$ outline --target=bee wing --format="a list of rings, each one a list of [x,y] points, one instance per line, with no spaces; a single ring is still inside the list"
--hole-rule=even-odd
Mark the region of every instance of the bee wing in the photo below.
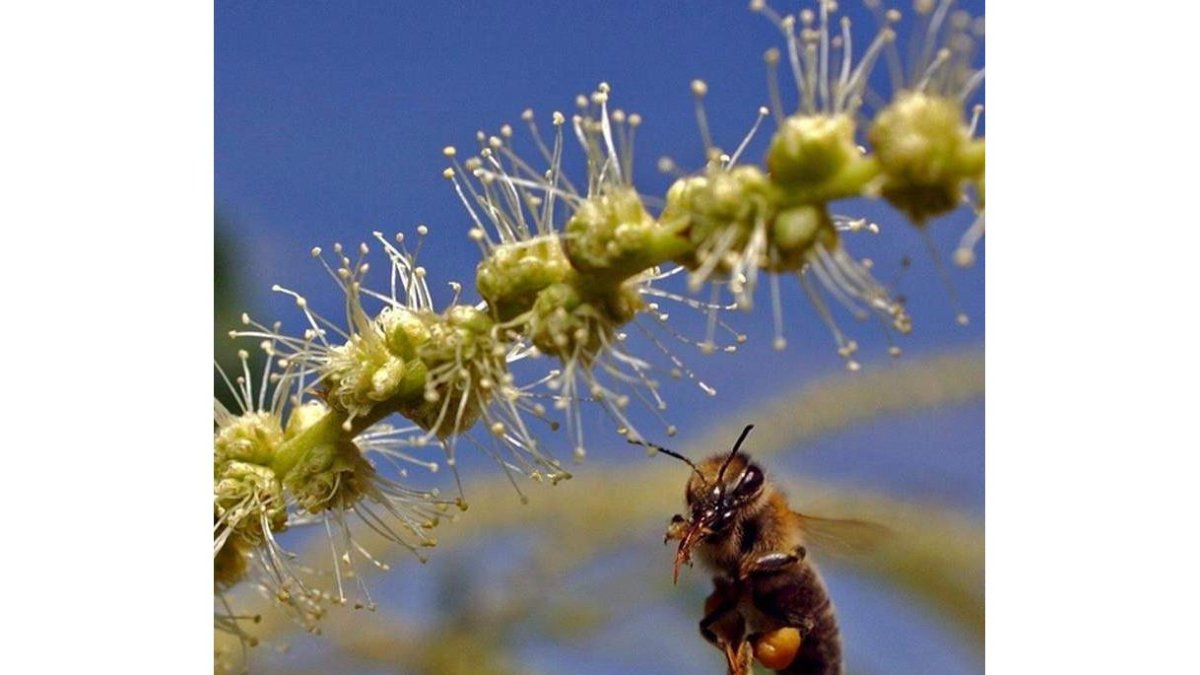
[[[793,511],[793,516],[801,529],[806,546],[816,549],[820,552],[840,557],[854,557],[868,555],[880,549],[892,535],[892,531],[881,525],[867,521],[847,519],[833,519],[810,516]]]

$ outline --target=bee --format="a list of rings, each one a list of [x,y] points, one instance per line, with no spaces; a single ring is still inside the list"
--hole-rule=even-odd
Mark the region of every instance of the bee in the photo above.
[[[699,625],[701,636],[724,652],[731,675],[747,675],[755,658],[766,667],[787,675],[839,675],[843,672],[840,635],[834,609],[822,578],[809,558],[807,544],[814,540],[839,541],[848,546],[872,542],[887,533],[882,527],[863,522],[815,518],[792,511],[784,494],[768,482],[761,467],[739,450],[754,425],[747,425],[729,452],[715,455],[697,464],[679,454],[656,445],[641,444],[685,462],[694,469],[684,490],[689,516],[675,515],[669,525],[663,542],[680,541],[674,560],[674,579],[677,584],[680,568],[695,556],[714,576],[714,592],[706,599],[704,616]]]

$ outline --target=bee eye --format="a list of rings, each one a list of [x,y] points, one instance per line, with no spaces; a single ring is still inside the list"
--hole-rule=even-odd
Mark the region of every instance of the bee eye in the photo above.
[[[757,493],[763,484],[763,473],[754,466],[749,466],[742,475],[736,490],[740,495],[751,495]]]

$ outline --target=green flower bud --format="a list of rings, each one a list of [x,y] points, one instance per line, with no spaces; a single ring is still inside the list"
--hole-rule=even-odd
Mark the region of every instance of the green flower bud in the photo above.
[[[533,308],[533,317],[529,324],[529,335],[535,346],[544,353],[559,357],[565,362],[578,358],[586,364],[611,343],[617,329],[632,320],[643,304],[635,286],[621,285],[605,296],[593,297],[585,296],[576,288],[567,283],[550,285],[539,294]]]
[[[499,340],[492,329],[495,324],[486,312],[471,306],[454,305],[442,315],[430,313],[422,315],[429,338],[418,347],[417,353],[427,373],[423,399],[402,409],[401,413],[427,431],[433,431],[442,438],[468,430],[478,419],[507,375],[507,345]]]
[[[406,309],[390,308],[385,308],[378,318],[379,323],[388,351],[401,359],[410,360],[416,357],[416,347],[429,339],[429,332],[424,321],[412,311]]]
[[[380,338],[378,324],[373,324],[369,334],[354,333],[345,344],[331,349],[326,378],[328,382],[327,400],[335,407],[346,411],[353,416],[366,416],[378,402],[387,400],[398,394],[407,374],[405,361],[388,350],[388,343]]]
[[[214,496],[215,514],[219,522],[223,524],[222,531],[229,531],[226,544],[233,539],[240,539],[250,545],[257,545],[264,540],[264,526],[276,533],[287,528],[287,514],[282,485],[273,470],[265,466],[233,460],[218,463],[215,468],[214,483]]]
[[[582,204],[568,222],[565,229],[564,247],[567,255],[575,269],[590,276],[595,274],[619,281],[638,273],[654,264],[652,257],[655,236],[662,229],[654,218],[646,212],[640,198],[632,188],[620,188],[590,198]]]
[[[766,163],[773,181],[785,187],[811,187],[816,186],[839,173],[850,163],[860,159],[860,154],[854,139],[855,124],[850,115],[833,116],[815,115],[795,115],[788,117],[772,139],[766,158]]]
[[[692,248],[674,260],[692,270],[702,267],[711,255],[724,256],[731,252],[736,254],[745,249],[756,226],[770,218],[780,199],[780,192],[757,166],[743,165],[729,170],[711,169],[704,175],[680,179],[669,189],[661,222],[686,237],[692,244]],[[722,260],[716,263],[715,269],[727,274],[730,267]]]
[[[306,511],[316,514],[328,509],[347,509],[371,491],[375,470],[351,440],[340,440],[335,442],[319,445],[309,450],[302,459],[286,476],[286,486],[298,505]]]
[[[959,103],[951,99],[918,92],[911,92],[900,96],[877,116],[868,134],[885,177],[882,192],[884,197],[919,225],[929,218],[956,208],[961,201],[963,181],[982,171],[971,156],[976,154]]]
[[[797,206],[780,211],[773,221],[770,236],[778,259],[765,266],[772,272],[788,272],[800,270],[807,262],[806,256],[815,244],[820,243],[829,248],[836,247],[838,236],[832,220],[824,206]]]
[[[663,220],[687,219],[694,212],[697,201],[702,199],[701,194],[708,189],[709,180],[706,174],[681,178],[675,181],[669,188],[666,195],[666,206],[663,211]]]
[[[661,222],[687,236],[693,246],[685,253],[677,257],[674,262],[693,270],[699,266],[694,249],[696,244],[704,241],[706,235],[710,236],[717,227],[716,223],[705,217],[702,208],[707,200],[710,187],[710,179],[704,175],[679,178],[671,185],[666,195],[666,204],[661,215]]]
[[[487,312],[476,307],[468,305],[454,305],[445,310],[445,325],[452,330],[457,338],[467,340],[475,340],[489,337],[494,324]],[[438,337],[435,332],[434,339]]]
[[[322,419],[328,412],[328,407],[320,401],[311,400],[292,409],[285,430],[285,437],[290,440]]]
[[[476,284],[481,295],[496,312],[500,320],[508,320],[530,310],[539,291],[551,284],[561,281],[572,272],[571,265],[556,236],[541,236],[522,241],[505,243],[495,247],[479,265],[476,272]]]
[[[284,440],[284,434],[278,417],[268,412],[250,411],[218,427],[214,437],[214,459],[218,464],[227,461],[235,461],[261,465],[269,465],[273,459],[276,451]]]

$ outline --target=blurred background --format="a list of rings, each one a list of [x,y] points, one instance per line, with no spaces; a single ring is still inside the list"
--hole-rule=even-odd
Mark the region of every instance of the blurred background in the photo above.
[[[635,183],[644,194],[662,195],[671,181],[654,168],[664,154],[688,169],[704,161],[688,83],[698,76],[709,83],[708,118],[718,145],[736,147],[767,97],[763,50],[782,45],[776,28],[738,3],[663,2],[215,3],[216,354],[225,361],[239,348],[224,336],[244,310],[297,332],[304,325],[292,302],[269,290],[274,283],[299,291],[325,316],[340,316],[342,296],[309,255],[312,246],[367,241],[373,230],[413,232],[419,223],[431,229],[420,255],[438,300],[448,301],[450,280],[470,288],[479,251],[465,236],[470,222],[442,174],[444,145],[473,150],[475,132],[511,123],[521,137],[520,112],[532,107],[545,130],[552,110],[571,112],[574,96],[609,81],[615,106],[643,115],[636,144]],[[875,262],[876,275],[906,297],[915,325],[895,360],[878,326],[838,316],[860,346],[861,373],[846,373],[829,334],[794,283],[783,282],[787,350],[774,352],[765,294],[754,312],[726,317],[749,341],[735,354],[705,355],[682,343],[674,351],[719,393],[714,399],[686,381],[666,384],[667,417],[680,431],[672,440],[648,413],[634,420],[648,437],[695,458],[726,449],[747,422],[759,425],[746,446],[802,512],[820,516],[866,518],[889,526],[894,535],[872,555],[844,559],[814,551],[838,609],[850,673],[970,673],[983,671],[983,363],[985,254],[970,269],[949,271],[971,323],[961,327],[920,235],[884,204],[836,203],[834,212],[871,218],[883,233],[846,235],[848,249]],[[471,510],[436,531],[440,543],[425,566],[394,546],[368,545],[393,568],[366,580],[379,607],[373,612],[336,607],[322,624],[323,636],[307,635],[253,594],[233,594],[239,608],[264,616],[254,630],[264,642],[249,654],[253,672],[324,673],[722,673],[722,659],[696,632],[709,580],[699,568],[683,570],[678,587],[671,584],[672,551],[660,539],[671,514],[681,511],[686,467],[623,443],[598,408],[588,410],[588,460],[557,487],[523,483],[527,506],[489,459],[467,455],[459,464]],[[946,260],[974,215],[965,209],[931,223],[929,232]],[[324,537],[293,530],[284,544],[320,566]],[[845,2],[859,50],[874,36],[876,24],[857,2]],[[682,334],[702,336],[704,318],[680,308],[670,322]],[[446,471],[410,477],[413,484],[450,488]],[[542,439],[565,460],[570,443],[547,431]],[[747,154],[759,158],[772,129],[768,123]],[[582,164],[577,152],[565,164],[578,177]],[[983,3],[959,3],[979,15]]]

